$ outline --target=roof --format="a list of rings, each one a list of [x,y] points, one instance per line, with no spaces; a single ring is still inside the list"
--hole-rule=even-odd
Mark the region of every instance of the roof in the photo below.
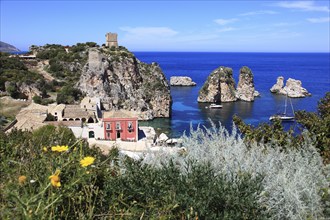
[[[17,122],[14,126],[14,128],[25,130],[32,130],[40,127],[46,124],[43,123],[47,116],[47,111],[48,107],[34,103],[31,103],[30,105],[25,108],[24,108],[16,115]]]
[[[53,113],[52,114],[56,112],[63,111],[65,108],[66,107],[65,104],[60,104],[58,105],[48,105],[48,109],[49,113]]]
[[[80,106],[76,107],[77,108],[72,108],[67,106],[64,110],[64,113],[63,118],[83,118],[94,117],[94,115],[93,111],[89,111],[85,109],[81,109]]]
[[[49,124],[56,126],[61,126],[76,127],[81,127],[82,125],[82,121],[48,121],[44,123]]]
[[[122,110],[119,110],[115,111],[109,111],[103,112],[103,118],[137,118],[137,113],[132,111]]]
[[[47,113],[48,109],[48,106],[46,106],[34,103],[31,103],[30,105],[25,108],[21,109],[24,110],[28,110],[36,112],[43,112]]]

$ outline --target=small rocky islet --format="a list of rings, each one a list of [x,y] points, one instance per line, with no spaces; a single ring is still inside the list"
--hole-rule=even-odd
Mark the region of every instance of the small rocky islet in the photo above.
[[[174,76],[170,77],[170,85],[173,86],[196,86],[196,83],[194,82],[193,81],[190,77],[184,76]]]
[[[302,98],[307,96],[311,96],[311,93],[308,92],[307,89],[306,89],[302,87],[302,83],[300,80],[296,80],[291,78],[288,79],[285,86],[284,85],[284,78],[283,76],[279,76],[277,79],[276,85],[275,83],[270,90],[270,92],[277,94],[286,95],[291,98]]]

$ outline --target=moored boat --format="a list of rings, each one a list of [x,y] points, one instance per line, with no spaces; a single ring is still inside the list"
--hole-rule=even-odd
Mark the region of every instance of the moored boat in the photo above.
[[[293,121],[295,118],[293,106],[291,100],[292,99],[289,99],[290,101],[291,106],[292,110],[292,114],[294,115],[288,115],[287,112],[287,102],[288,96],[286,96],[285,103],[284,113],[281,114],[277,114],[270,116],[269,120],[272,121],[276,119],[280,119],[282,121]]]
[[[218,104],[210,104],[209,108],[222,108],[222,105]]]

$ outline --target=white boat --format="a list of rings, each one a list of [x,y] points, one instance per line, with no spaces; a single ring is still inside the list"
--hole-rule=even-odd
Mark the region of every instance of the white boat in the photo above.
[[[294,115],[288,115],[287,112],[287,101],[288,97],[287,95],[285,101],[285,105],[284,112],[281,114],[277,114],[270,116],[269,120],[272,121],[276,119],[280,119],[282,121],[293,121],[295,118],[293,106],[291,100],[292,99],[289,99],[291,106],[292,110],[292,114]]]
[[[222,108],[222,105],[218,104],[210,104],[209,108]]]

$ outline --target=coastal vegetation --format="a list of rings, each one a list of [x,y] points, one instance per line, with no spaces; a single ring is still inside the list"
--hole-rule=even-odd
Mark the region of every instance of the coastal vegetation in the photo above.
[[[9,57],[9,54],[0,52],[0,91],[6,91],[11,97],[16,98],[27,98],[17,89],[23,84],[29,85],[34,84],[40,88],[45,85],[43,80],[42,82],[43,77],[39,74],[29,71],[23,62],[19,59],[14,57],[12,58]]]
[[[2,219],[18,218],[35,219],[58,219],[62,218],[83,219],[255,219],[322,219],[330,216],[329,179],[329,166],[323,148],[328,150],[329,133],[326,126],[329,122],[329,102],[330,92],[319,103],[319,112],[312,117],[303,118],[311,113],[302,113],[299,120],[307,130],[298,135],[284,132],[280,124],[276,122],[268,127],[264,125],[255,128],[245,127],[237,122],[237,126],[243,135],[234,127],[231,133],[221,126],[208,128],[197,127],[184,136],[181,150],[177,154],[167,151],[147,152],[143,159],[135,160],[123,155],[115,148],[107,155],[103,155],[99,149],[90,146],[83,140],[76,140],[69,128],[46,126],[32,132],[15,130],[8,134],[0,133],[1,181],[0,215]],[[315,135],[325,133],[318,139]]]

